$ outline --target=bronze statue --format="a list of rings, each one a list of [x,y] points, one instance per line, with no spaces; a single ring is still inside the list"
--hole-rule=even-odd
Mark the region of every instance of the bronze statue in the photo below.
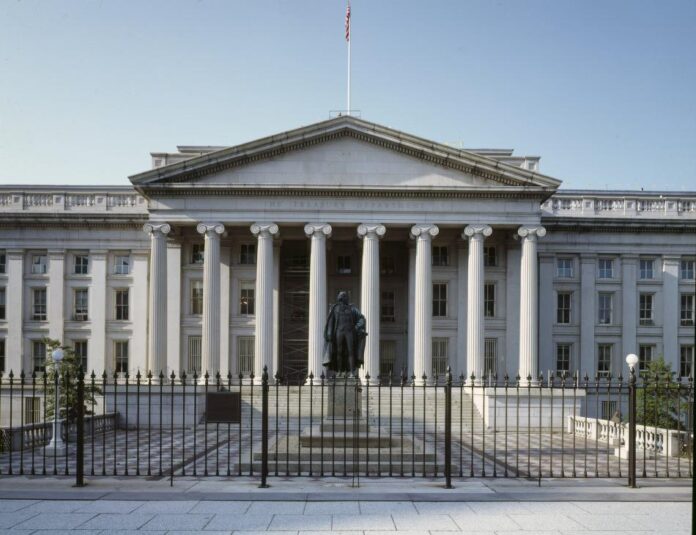
[[[339,377],[356,377],[358,368],[362,365],[364,355],[366,334],[365,329],[366,324],[365,319],[357,307],[349,303],[347,292],[341,291],[338,295],[336,304],[332,305],[327,318],[324,333],[325,342],[323,364],[327,369],[336,372]]]

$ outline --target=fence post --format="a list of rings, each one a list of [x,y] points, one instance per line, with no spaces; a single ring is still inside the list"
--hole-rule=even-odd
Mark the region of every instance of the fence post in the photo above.
[[[268,433],[269,411],[269,394],[268,371],[267,366],[264,366],[262,377],[262,449],[261,472],[261,483],[258,488],[268,488],[267,480],[268,474]]]
[[[84,377],[84,372],[81,367],[76,375],[77,387],[77,405],[76,424],[77,428],[76,449],[76,487],[82,487],[85,485],[84,480],[84,445],[85,441],[84,432],[84,397],[85,392]]]
[[[453,488],[451,480],[451,449],[452,435],[451,431],[452,423],[452,375],[450,367],[448,365],[446,374],[445,397],[445,468],[444,468],[446,483],[446,488],[450,489]]]
[[[637,488],[636,479],[636,380],[635,367],[630,367],[629,386],[629,417],[628,464],[628,483],[631,488]]]

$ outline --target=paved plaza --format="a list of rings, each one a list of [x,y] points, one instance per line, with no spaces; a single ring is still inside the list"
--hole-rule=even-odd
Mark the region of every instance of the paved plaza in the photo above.
[[[292,535],[320,535],[324,533],[360,535],[405,532],[409,535],[457,532],[485,535],[516,533],[560,535],[621,533],[685,535],[691,533],[692,495],[689,482],[648,481],[638,489],[629,489],[620,480],[544,480],[541,484],[520,480],[490,481],[475,480],[457,481],[455,489],[444,489],[440,481],[426,479],[389,481],[363,480],[358,488],[352,479],[290,479],[275,481],[270,489],[258,489],[258,481],[251,478],[239,481],[180,479],[171,488],[166,480],[97,479],[80,489],[73,488],[71,479],[53,478],[34,479],[17,477],[0,480],[0,533],[25,534],[59,534],[63,533],[104,534],[142,531],[151,534],[219,533],[241,535],[270,532]]]

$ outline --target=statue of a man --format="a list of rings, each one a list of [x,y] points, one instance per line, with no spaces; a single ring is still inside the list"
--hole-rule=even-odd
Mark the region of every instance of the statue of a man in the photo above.
[[[325,342],[323,364],[327,369],[336,372],[341,376],[356,377],[358,368],[362,365],[365,346],[365,338],[367,334],[365,330],[366,320],[357,307],[349,303],[347,292],[341,291],[338,295],[336,304],[332,305],[327,318],[324,333]]]

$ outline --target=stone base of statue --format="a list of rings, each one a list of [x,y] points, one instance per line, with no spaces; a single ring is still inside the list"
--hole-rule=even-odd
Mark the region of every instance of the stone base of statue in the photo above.
[[[327,382],[323,403],[318,395],[314,395],[315,408],[312,419],[299,431],[278,434],[269,446],[269,460],[270,470],[292,474],[329,474],[340,476],[355,474],[383,475],[388,473],[406,475],[418,474],[425,475],[434,473],[438,464],[441,471],[442,461],[438,459],[432,443],[426,446],[422,432],[413,433],[408,419],[409,428],[401,430],[395,419],[390,426],[386,418],[378,419],[380,400],[377,396],[377,390],[364,387],[358,378],[346,378],[338,377]],[[253,470],[260,469],[261,453],[254,453]],[[244,463],[242,471],[251,468]],[[386,407],[382,407],[382,412],[386,413]]]
[[[362,407],[362,385],[360,379],[355,377],[337,377],[329,382],[327,391],[328,397],[328,418],[345,419],[360,418]]]

